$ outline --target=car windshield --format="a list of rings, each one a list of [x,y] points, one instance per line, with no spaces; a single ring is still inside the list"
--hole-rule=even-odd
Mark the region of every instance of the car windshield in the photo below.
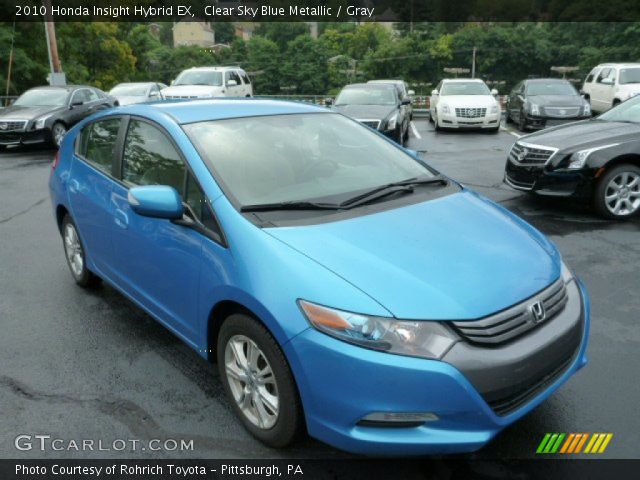
[[[209,166],[227,194],[242,205],[261,205],[282,202],[317,201],[340,201],[352,196],[356,192],[403,180],[435,176],[428,168],[400,149],[357,122],[335,113],[310,113],[251,117],[187,124],[184,129]]]
[[[146,96],[149,86],[145,84],[120,84],[115,87],[109,92],[111,95],[132,96]]]
[[[619,84],[627,84],[640,83],[640,68],[628,68],[624,69],[620,69]]]
[[[440,93],[441,96],[461,95],[491,95],[490,91],[484,83],[478,82],[447,82],[443,84]]]
[[[335,105],[396,105],[396,99],[395,88],[348,88],[341,91],[336,101]]]
[[[221,72],[213,71],[194,70],[192,71],[186,71],[179,75],[173,85],[199,85],[218,86],[222,86],[223,77]]]
[[[54,107],[66,105],[68,96],[69,94],[67,90],[59,89],[34,89],[26,92],[15,101],[13,105],[26,107],[43,106],[49,106]]]
[[[578,96],[579,94],[575,88],[570,83],[558,82],[545,83],[539,82],[534,82],[527,85],[526,90],[526,94],[530,96],[546,95],[553,96]]]
[[[615,122],[625,122],[640,123],[640,96],[636,96],[622,103],[599,116],[597,119]]]

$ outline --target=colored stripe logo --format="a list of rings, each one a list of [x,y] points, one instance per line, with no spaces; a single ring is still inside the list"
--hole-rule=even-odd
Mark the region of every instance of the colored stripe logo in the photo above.
[[[581,453],[592,454],[602,454],[606,449],[613,436],[613,433],[571,433],[567,434],[563,433],[546,433],[536,451],[537,454],[577,454]]]

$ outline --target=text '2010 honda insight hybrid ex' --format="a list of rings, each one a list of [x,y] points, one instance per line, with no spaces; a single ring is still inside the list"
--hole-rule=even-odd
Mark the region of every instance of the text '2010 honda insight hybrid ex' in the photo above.
[[[501,430],[539,405],[585,364],[590,311],[587,293],[548,239],[515,215],[432,169],[420,158],[358,122],[324,108],[278,101],[235,99],[132,105],[96,114],[70,130],[53,165],[50,184],[53,206],[70,271],[78,285],[89,286],[104,279],[198,352],[218,364],[222,383],[237,417],[254,436],[273,447],[289,445],[301,431],[343,450],[373,455],[411,455],[479,450]]]

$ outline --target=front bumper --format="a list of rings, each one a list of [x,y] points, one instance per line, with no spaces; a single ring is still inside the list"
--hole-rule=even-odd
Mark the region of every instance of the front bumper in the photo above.
[[[51,131],[47,128],[38,130],[17,132],[0,133],[0,145],[8,146],[11,145],[30,145],[51,142]]]
[[[466,118],[458,117],[454,114],[440,114],[440,127],[447,128],[470,129],[494,129],[499,127],[501,117],[501,113],[497,113],[495,114],[489,114],[483,117],[471,118]]]
[[[525,123],[526,127],[534,130],[538,130],[550,127],[562,125],[570,123],[584,120],[590,118],[590,116],[580,116],[564,118],[551,117],[537,116],[533,116],[525,113]]]
[[[594,171],[590,169],[574,170],[548,170],[546,166],[530,166],[516,165],[508,159],[505,168],[504,183],[517,190],[533,192],[540,195],[564,197],[590,198],[593,188]]]
[[[305,412],[309,434],[314,437],[338,448],[356,453],[375,455],[413,455],[470,452],[480,449],[500,431],[539,405],[586,363],[586,350],[589,327],[589,304],[586,292],[581,284],[576,282],[580,306],[581,330],[577,348],[561,371],[551,378],[519,407],[502,416],[496,413],[474,385],[478,379],[471,380],[446,360],[438,361],[388,354],[365,349],[342,342],[312,329],[306,330],[285,345],[285,350],[298,384]],[[398,428],[357,425],[361,418],[373,412],[432,412],[438,416],[438,420],[411,427]],[[499,372],[493,372],[495,382],[500,383]],[[522,368],[523,363],[516,362],[513,367]],[[533,352],[537,362],[540,352]],[[534,331],[545,330],[546,325]]]

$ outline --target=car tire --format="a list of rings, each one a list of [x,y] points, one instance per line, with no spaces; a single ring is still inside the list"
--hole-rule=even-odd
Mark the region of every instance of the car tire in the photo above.
[[[500,128],[500,126],[498,126],[492,129],[490,129],[490,133],[495,134],[499,132]]]
[[[217,360],[220,378],[224,389],[234,411],[246,429],[255,437],[270,447],[281,448],[291,444],[299,435],[303,428],[304,422],[303,410],[296,385],[285,356],[276,341],[265,327],[253,317],[243,314],[233,314],[226,319],[221,327],[217,343]],[[268,368],[268,372],[262,376],[269,381],[264,381],[256,372],[265,372]],[[254,360],[250,362],[251,351]]]
[[[440,132],[444,129],[440,126],[438,117],[437,116],[434,120],[434,125],[435,131]]]
[[[61,227],[63,246],[68,266],[75,281],[78,285],[85,288],[94,287],[100,284],[101,279],[87,268],[86,261],[85,249],[79,235],[75,224],[68,214],[64,216]]]
[[[431,110],[430,108],[429,115],[428,119],[430,123],[435,123],[434,118],[431,112]]]
[[[60,148],[60,145],[62,140],[66,134],[67,130],[66,126],[61,122],[55,122],[51,128],[51,137],[52,143],[56,148]]]
[[[407,125],[407,127],[404,133],[403,138],[403,139],[405,143],[408,141],[409,137],[409,125]]]
[[[509,108],[506,109],[505,118],[505,123],[508,124],[513,123],[513,119],[511,117]]]
[[[594,206],[597,212],[602,216],[609,219],[624,220],[632,217],[640,212],[640,167],[630,164],[623,164],[614,167],[609,170],[599,179],[594,192]]]

